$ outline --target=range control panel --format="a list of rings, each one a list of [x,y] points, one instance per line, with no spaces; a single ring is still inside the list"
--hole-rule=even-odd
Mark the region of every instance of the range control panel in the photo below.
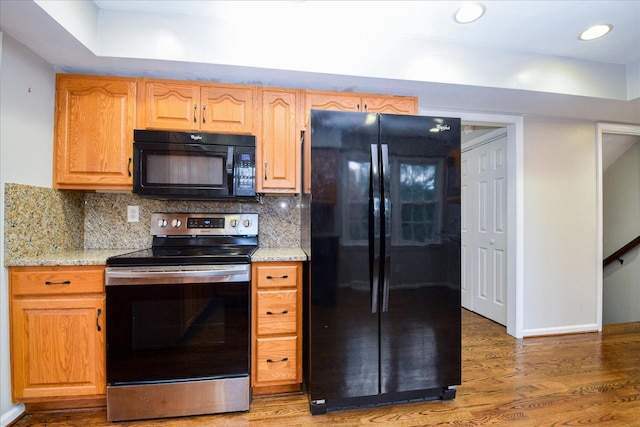
[[[258,236],[258,214],[246,213],[236,214],[222,213],[152,213],[151,218],[151,234],[154,236],[188,236],[192,235],[245,236]]]

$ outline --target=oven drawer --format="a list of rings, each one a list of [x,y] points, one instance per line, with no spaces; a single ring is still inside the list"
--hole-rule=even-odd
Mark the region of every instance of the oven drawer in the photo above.
[[[295,290],[269,291],[257,291],[257,335],[297,333],[297,297],[298,292]]]
[[[260,288],[293,287],[297,287],[297,281],[298,267],[295,262],[290,264],[278,263],[274,265],[261,265],[257,267],[256,272],[257,287]]]
[[[49,267],[15,267],[11,269],[11,289],[13,295],[46,295],[92,293],[100,293],[104,292],[104,267],[100,266],[91,267],[83,266],[69,266]]]
[[[256,373],[257,377],[256,382],[263,383],[289,383],[298,381],[297,344],[297,337],[293,336],[291,337],[267,338],[258,338],[257,343],[257,368]]]

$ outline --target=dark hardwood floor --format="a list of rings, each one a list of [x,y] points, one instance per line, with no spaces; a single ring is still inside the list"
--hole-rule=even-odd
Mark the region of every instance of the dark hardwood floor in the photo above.
[[[253,398],[250,412],[146,421],[107,423],[105,410],[27,414],[17,421],[14,426],[80,427],[109,426],[145,427],[150,426],[296,426],[329,425],[348,426],[361,425],[404,426],[441,425],[470,426],[499,425],[530,426],[640,426],[640,322],[605,326],[603,332],[532,338],[518,340],[506,334],[505,328],[463,309],[463,384],[458,387],[456,399],[449,401],[433,401],[336,412],[318,416],[310,416],[306,395],[300,394],[286,396]]]

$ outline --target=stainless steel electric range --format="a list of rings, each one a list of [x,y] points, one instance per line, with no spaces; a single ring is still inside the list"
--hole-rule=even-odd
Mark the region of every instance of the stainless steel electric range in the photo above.
[[[258,214],[153,213],[151,219],[152,248],[108,258],[106,271],[107,347],[107,418],[111,421],[158,418],[248,410],[250,397],[250,308],[251,254],[258,248]]]

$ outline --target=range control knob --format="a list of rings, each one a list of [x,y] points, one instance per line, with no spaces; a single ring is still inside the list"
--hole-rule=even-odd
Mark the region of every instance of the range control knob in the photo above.
[[[238,220],[236,219],[232,219],[230,222],[230,226],[235,228],[236,227],[238,226]]]
[[[243,222],[244,227],[250,227],[251,223],[252,222],[248,219],[245,219]]]
[[[158,227],[163,228],[165,228],[168,224],[167,220],[165,219],[158,219],[157,223]]]
[[[182,225],[182,221],[179,219],[173,219],[172,222],[172,224],[174,228],[178,228]]]

